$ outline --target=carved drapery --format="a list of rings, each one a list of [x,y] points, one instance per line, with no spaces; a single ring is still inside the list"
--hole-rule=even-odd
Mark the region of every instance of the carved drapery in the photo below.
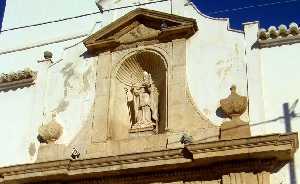
[[[122,63],[116,74],[116,78],[122,83],[126,86],[124,93],[126,96],[128,109],[130,118],[129,117],[131,126],[130,132],[135,133],[133,132],[153,131],[157,133],[163,131],[161,127],[165,127],[158,124],[165,124],[165,116],[163,115],[165,111],[166,105],[165,101],[166,97],[166,72],[167,70],[162,58],[158,55],[152,52],[146,51],[140,51],[126,59]]]

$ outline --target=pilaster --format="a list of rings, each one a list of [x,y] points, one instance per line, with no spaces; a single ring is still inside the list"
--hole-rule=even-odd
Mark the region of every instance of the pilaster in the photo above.
[[[111,69],[112,59],[111,52],[106,52],[99,55],[98,58],[96,72],[96,84],[95,88],[96,92],[94,108],[93,129],[92,138],[92,142],[95,143],[105,141],[109,136],[109,109],[110,93],[111,81],[110,77],[111,73]]]

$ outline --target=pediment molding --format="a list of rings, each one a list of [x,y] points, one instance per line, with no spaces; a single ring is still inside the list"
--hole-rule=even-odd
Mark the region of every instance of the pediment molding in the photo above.
[[[144,42],[149,42],[153,43],[162,42],[167,42],[171,41],[175,39],[188,38],[192,36],[198,29],[197,25],[196,20],[171,14],[145,9],[139,8],[132,11],[105,27],[95,33],[87,38],[83,42],[89,52],[94,53],[117,50],[124,48],[126,48],[126,45],[132,45],[133,43]]]

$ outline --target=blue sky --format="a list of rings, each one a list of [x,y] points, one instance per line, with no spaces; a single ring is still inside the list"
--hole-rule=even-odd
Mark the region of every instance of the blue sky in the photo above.
[[[0,31],[1,29],[3,20],[3,16],[6,2],[6,0],[0,0]]]
[[[279,26],[281,24],[289,25],[289,23],[293,22],[300,23],[300,0],[193,0],[202,13],[206,14],[213,17],[226,17],[230,18],[230,24],[232,28],[238,29],[242,30],[242,23],[252,21],[260,21],[260,27],[267,28],[271,25]],[[219,11],[221,10],[230,10],[228,11]],[[231,10],[233,9],[239,9],[237,10]]]
[[[203,13],[213,17],[226,17],[230,18],[230,24],[232,28],[238,29],[242,29],[242,22],[254,21],[258,20],[261,24],[261,27],[267,28],[271,25],[277,26],[281,24],[285,24],[287,25],[292,22],[300,23],[300,0],[193,0],[193,1]],[[0,0],[0,31],[3,17],[4,9],[6,0]],[[233,9],[239,9],[237,10],[231,10]]]

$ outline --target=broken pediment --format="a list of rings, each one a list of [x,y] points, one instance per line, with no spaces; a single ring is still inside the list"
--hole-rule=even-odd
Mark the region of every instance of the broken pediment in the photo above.
[[[87,48],[89,52],[94,53],[108,51],[120,50],[118,49],[126,48],[135,43],[146,42],[151,43],[164,42],[168,42],[174,40],[174,39],[187,38],[191,37],[198,29],[196,21],[193,19],[165,13],[146,9],[139,8],[132,11],[120,18],[115,21],[84,40],[84,43]]]

